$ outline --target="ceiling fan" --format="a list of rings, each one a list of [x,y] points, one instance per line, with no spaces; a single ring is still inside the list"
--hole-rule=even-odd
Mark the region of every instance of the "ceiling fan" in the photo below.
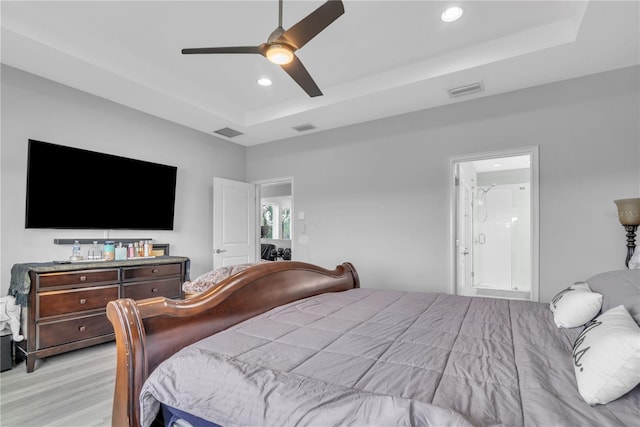
[[[282,14],[283,0],[279,0],[279,25],[269,36],[266,43],[262,43],[258,46],[218,47],[182,49],[182,54],[220,54],[224,53],[243,54],[260,54],[264,56],[270,61],[282,67],[310,97],[322,96],[322,93],[302,63],[294,52],[302,47],[344,13],[344,7],[341,0],[329,0],[286,31],[282,26]]]

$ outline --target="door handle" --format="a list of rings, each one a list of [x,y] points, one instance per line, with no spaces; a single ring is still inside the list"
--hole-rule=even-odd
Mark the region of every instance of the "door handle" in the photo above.
[[[220,249],[215,249],[215,252],[213,253],[219,254],[225,252],[227,251],[223,249],[222,250]]]
[[[465,251],[461,253],[464,255],[468,255],[469,253],[470,252],[465,250]]]

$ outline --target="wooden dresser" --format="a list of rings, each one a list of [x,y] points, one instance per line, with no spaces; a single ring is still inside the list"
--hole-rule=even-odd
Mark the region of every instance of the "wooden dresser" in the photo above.
[[[162,255],[161,257],[134,260],[64,264],[27,264],[30,283],[28,306],[23,308],[22,319],[22,332],[26,337],[24,341],[16,344],[18,352],[27,358],[27,372],[33,372],[37,359],[114,340],[113,329],[105,313],[107,303],[118,298],[131,298],[137,300],[151,297],[164,296],[170,298],[182,298],[181,284],[189,278],[189,258]]]

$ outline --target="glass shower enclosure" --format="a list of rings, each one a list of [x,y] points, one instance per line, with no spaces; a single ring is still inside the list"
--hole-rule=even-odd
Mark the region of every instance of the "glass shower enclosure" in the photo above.
[[[512,183],[502,183],[498,181],[488,185],[480,184],[475,193],[474,237],[473,276],[473,286],[477,288],[504,289],[529,292],[531,285],[530,246],[530,182]]]

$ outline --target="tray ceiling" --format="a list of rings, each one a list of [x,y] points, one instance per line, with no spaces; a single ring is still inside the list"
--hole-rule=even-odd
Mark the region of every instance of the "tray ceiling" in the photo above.
[[[297,53],[325,96],[309,98],[285,72],[259,55],[181,55],[181,48],[192,47],[252,45],[262,44],[278,24],[278,1],[233,1],[2,1],[2,59],[3,63],[206,133],[227,127],[243,133],[228,140],[248,146],[419,110],[639,64],[639,3],[634,1],[459,1],[344,1],[345,13]],[[284,1],[283,27],[288,28],[321,5],[322,1]],[[464,8],[464,16],[455,23],[444,23],[439,18],[444,9],[454,3]],[[448,89],[480,82],[483,90],[466,96],[449,97]],[[258,86],[257,79],[267,76],[274,83],[268,87]],[[309,124],[311,129],[301,132],[293,128]]]

